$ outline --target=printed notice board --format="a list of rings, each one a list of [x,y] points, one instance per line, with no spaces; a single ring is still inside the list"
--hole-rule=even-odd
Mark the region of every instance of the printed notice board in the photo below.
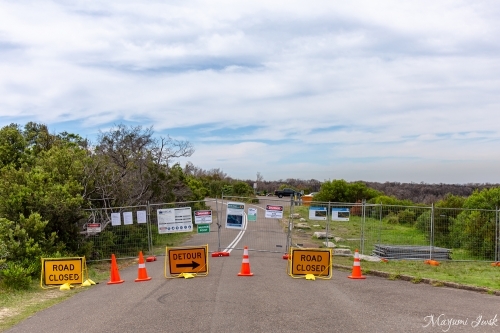
[[[331,217],[332,221],[349,221],[350,217],[350,212],[349,208],[334,208],[336,207],[332,208]]]
[[[195,222],[195,224],[211,224],[212,222],[212,211],[210,210],[199,210],[194,212]]]
[[[257,220],[257,209],[255,208],[248,208],[247,218],[249,222],[256,222]]]
[[[266,205],[265,217],[268,218],[283,218],[283,206],[273,205]]]
[[[245,204],[240,202],[228,202],[227,206],[226,223],[226,228],[239,229],[243,229],[244,224]]]
[[[310,207],[309,210],[309,219],[312,220],[327,220],[327,208],[325,207]]]
[[[192,216],[191,211],[191,207],[184,207],[180,208],[157,209],[158,227],[158,233],[161,234],[183,232],[189,232],[193,231]]]

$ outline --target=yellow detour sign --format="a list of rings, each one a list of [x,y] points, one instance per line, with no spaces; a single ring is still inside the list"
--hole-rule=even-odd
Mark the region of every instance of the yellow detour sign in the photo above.
[[[42,280],[45,285],[61,285],[66,283],[73,284],[79,284],[83,283],[84,276],[84,270],[86,270],[85,257],[81,257],[79,258],[60,258],[54,259],[42,258]]]
[[[332,277],[332,253],[331,249],[313,249],[291,248],[291,255],[289,260],[290,264],[289,269],[289,274],[293,277],[304,277],[307,275],[313,275],[320,278],[328,279]]]
[[[165,277],[168,277],[166,271],[168,265],[169,273],[172,275],[199,274],[205,277],[208,273],[208,259],[207,255],[208,251],[208,245],[203,245],[205,246],[170,248],[166,248]]]

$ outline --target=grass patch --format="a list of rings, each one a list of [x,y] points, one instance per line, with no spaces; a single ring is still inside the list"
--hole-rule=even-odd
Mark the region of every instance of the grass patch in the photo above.
[[[4,331],[36,313],[42,310],[61,302],[77,293],[87,289],[76,286],[70,290],[65,291],[61,291],[57,288],[41,289],[39,279],[34,279],[28,290],[12,290],[0,289],[0,332]],[[89,278],[98,283],[105,283],[109,280],[110,272],[110,261],[100,261],[87,264]],[[126,259],[124,260],[117,260],[117,264],[120,270],[137,263],[137,259]]]
[[[363,261],[361,265],[362,267],[362,272],[373,271],[382,271],[387,273],[395,278],[402,274],[414,277],[415,280],[419,279],[420,281],[424,278],[435,280],[437,284],[444,282],[452,282],[461,284],[487,288],[491,290],[500,290],[500,267],[492,267],[489,262],[465,262],[441,261],[439,266],[431,266],[423,263],[424,261],[393,260],[386,263],[382,262],[375,262]],[[336,256],[333,260],[334,264],[351,267],[353,263],[352,257],[344,257]]]
[[[0,332],[6,330],[39,311],[58,303],[70,297],[84,288],[77,288],[67,291],[61,291],[58,289],[53,289],[43,290],[40,288],[39,281],[35,281],[28,290],[17,291],[11,290],[0,290],[0,320]]]
[[[153,255],[165,255],[165,249],[167,246],[170,247],[180,246],[182,244],[194,235],[197,232],[195,231],[188,233],[180,232],[182,233],[158,234],[154,235],[153,244]]]

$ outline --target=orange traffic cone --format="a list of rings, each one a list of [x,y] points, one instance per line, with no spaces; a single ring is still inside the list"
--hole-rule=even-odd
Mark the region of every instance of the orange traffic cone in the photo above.
[[[248,249],[246,245],[244,248],[244,252],[242,261],[241,272],[237,275],[240,276],[253,276],[253,272],[252,274],[250,270],[250,265],[249,260]]]
[[[112,255],[111,270],[110,277],[110,281],[106,284],[117,284],[125,282],[122,280],[120,278],[118,267],[116,261],[115,255],[113,253]]]
[[[354,260],[353,266],[352,273],[348,278],[355,279],[365,279],[366,277],[361,275],[361,269],[359,255],[357,248],[355,251]]]
[[[143,256],[142,251],[140,251],[139,256],[138,274],[138,278],[134,280],[136,281],[134,282],[138,282],[151,280],[151,276],[150,278],[147,273],[145,264]]]

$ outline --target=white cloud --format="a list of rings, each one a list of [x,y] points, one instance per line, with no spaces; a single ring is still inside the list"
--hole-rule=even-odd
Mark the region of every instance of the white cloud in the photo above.
[[[94,135],[98,129],[123,121],[153,126],[157,132],[192,141],[198,150],[191,159],[202,168],[222,168],[232,177],[252,178],[257,170],[274,178],[333,178],[328,173],[344,174],[350,179],[416,181],[411,175],[420,175],[421,180],[464,182],[480,179],[491,182],[500,182],[493,166],[498,162],[494,152],[499,139],[498,116],[500,76],[499,5],[492,1],[352,1],[343,3],[327,1],[255,1],[251,2],[215,1],[140,2],[136,1],[35,1],[0,2],[0,125],[35,120],[60,128],[67,125],[83,135]]]

